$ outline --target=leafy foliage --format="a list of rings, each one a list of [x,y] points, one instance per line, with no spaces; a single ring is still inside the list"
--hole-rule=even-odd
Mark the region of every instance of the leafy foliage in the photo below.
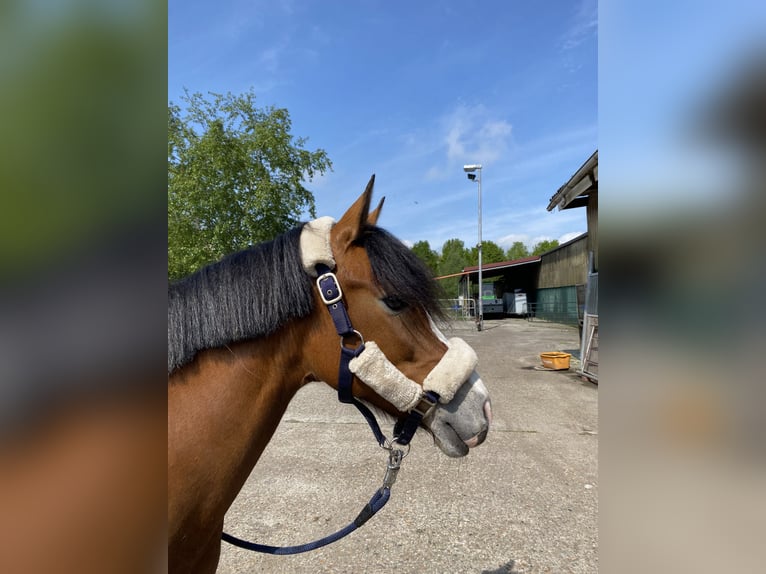
[[[307,139],[292,136],[290,115],[286,109],[271,107],[260,109],[255,106],[255,94],[251,91],[241,95],[211,93],[212,101],[197,93],[184,95],[185,110],[171,102],[168,107],[168,273],[171,280],[183,277],[208,263],[253,244],[272,239],[298,224],[304,212],[315,218],[314,195],[303,185],[303,181],[332,168],[325,150],[305,150]]]
[[[442,253],[439,265],[439,275],[445,275],[462,272],[463,268],[470,265],[470,252],[465,246],[463,241],[459,239],[450,239],[445,242],[442,248]],[[445,292],[451,297],[457,297],[457,289],[459,278],[455,277],[440,281]]]
[[[438,275],[439,269],[439,254],[432,250],[428,241],[418,241],[412,248],[413,253],[421,259],[431,271],[432,275]]]
[[[534,245],[532,251],[532,255],[540,255],[559,246],[559,241],[554,239],[555,240],[543,240]]]
[[[507,260],[511,261],[529,256],[529,251],[523,242],[518,241],[513,243],[506,253]]]
[[[505,253],[503,249],[500,246],[493,242],[488,240],[482,240],[482,265],[492,263],[501,262],[506,260]],[[470,265],[478,265],[478,250],[476,246],[471,249],[471,259]]]

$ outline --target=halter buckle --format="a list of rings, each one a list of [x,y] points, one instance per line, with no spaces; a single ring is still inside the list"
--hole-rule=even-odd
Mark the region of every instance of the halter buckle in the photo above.
[[[336,276],[333,272],[327,272],[317,278],[316,282],[321,299],[325,305],[331,305],[342,300],[343,294],[339,283]]]
[[[411,410],[417,413],[424,418],[433,408],[437,404],[438,400],[438,396],[434,392],[426,391],[421,397],[419,401]]]

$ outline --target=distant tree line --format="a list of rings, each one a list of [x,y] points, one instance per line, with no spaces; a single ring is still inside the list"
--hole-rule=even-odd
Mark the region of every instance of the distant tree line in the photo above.
[[[467,248],[461,239],[449,239],[442,245],[441,254],[432,249],[428,241],[420,241],[413,245],[412,251],[428,266],[432,273],[436,277],[459,273],[466,267],[478,265],[478,247]],[[523,242],[518,241],[513,243],[508,250],[504,250],[493,241],[482,241],[482,263],[486,264],[519,259],[528,256],[541,254],[558,246],[558,240],[543,240],[534,245],[531,253]],[[447,296],[456,296],[459,277],[453,277],[440,280],[441,285]]]

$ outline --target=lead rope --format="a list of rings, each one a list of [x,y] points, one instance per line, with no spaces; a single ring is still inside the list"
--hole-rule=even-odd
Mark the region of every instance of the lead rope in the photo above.
[[[390,490],[396,480],[403,459],[409,454],[410,442],[422,419],[438,400],[439,396],[431,391],[425,393],[420,403],[411,410],[403,425],[395,427],[395,438],[390,441],[385,437],[374,415],[369,408],[354,397],[351,389],[354,376],[349,367],[350,361],[364,352],[364,341],[362,335],[353,328],[344,303],[342,291],[335,275],[327,265],[317,263],[316,268],[318,276],[316,281],[320,295],[330,314],[340,339],[341,353],[338,380],[338,397],[340,402],[353,404],[366,419],[379,445],[389,452],[388,460],[382,486],[377,490],[359,514],[350,524],[338,531],[321,539],[301,545],[279,547],[250,542],[222,532],[222,540],[238,547],[257,552],[278,555],[289,555],[307,552],[330,544],[348,535],[360,527],[385,506],[390,497]],[[345,342],[351,338],[357,338],[357,347],[348,347]],[[406,451],[394,445],[407,446]]]
[[[391,447],[386,472],[382,486],[378,489],[353,522],[335,533],[318,540],[302,545],[279,547],[259,544],[243,540],[226,533],[222,533],[222,540],[238,547],[252,551],[277,555],[289,555],[302,553],[317,549],[332,543],[348,535],[360,527],[385,506],[390,497],[390,489],[396,479],[402,460],[406,454],[403,450]]]

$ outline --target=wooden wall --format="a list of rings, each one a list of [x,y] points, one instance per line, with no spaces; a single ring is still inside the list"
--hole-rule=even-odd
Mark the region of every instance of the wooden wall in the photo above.
[[[591,193],[589,197],[588,203],[586,208],[588,232],[588,250],[594,252],[594,262],[595,270],[598,271],[598,194],[597,191],[595,193]]]
[[[558,249],[542,255],[537,287],[540,289],[544,288],[583,285],[587,282],[588,265],[589,233],[588,233]]]

